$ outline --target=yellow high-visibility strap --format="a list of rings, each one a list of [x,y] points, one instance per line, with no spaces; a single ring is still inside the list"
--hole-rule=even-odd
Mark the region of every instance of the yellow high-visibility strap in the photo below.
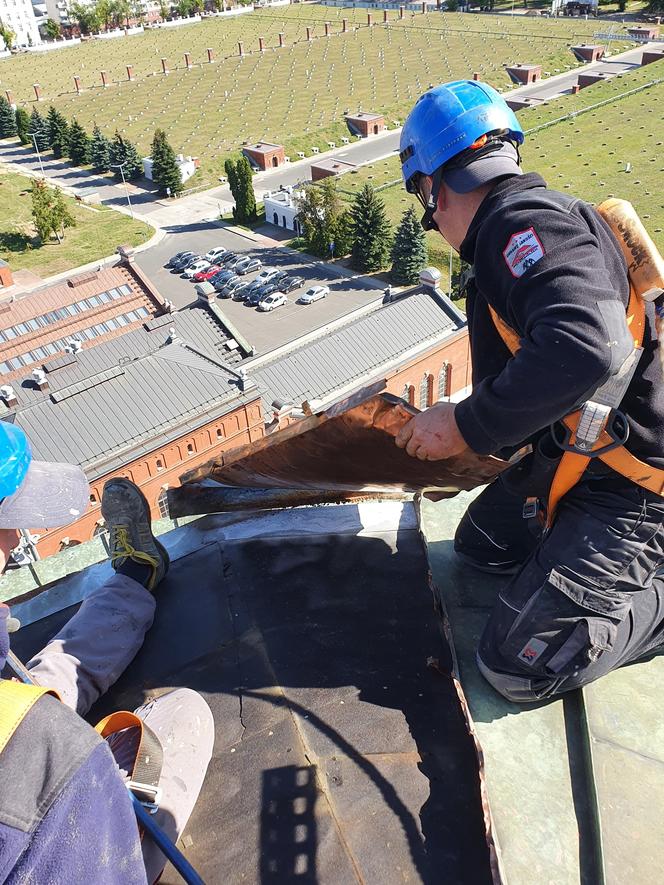
[[[34,704],[45,694],[51,694],[58,697],[56,692],[47,688],[8,680],[0,680],[0,751],[1,753],[18,727]]]

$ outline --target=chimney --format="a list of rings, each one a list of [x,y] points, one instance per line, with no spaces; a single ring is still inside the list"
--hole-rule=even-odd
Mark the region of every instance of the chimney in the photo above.
[[[65,351],[69,353],[75,354],[79,353],[82,349],[82,343],[78,338],[73,338],[68,341]]]
[[[425,267],[420,273],[420,281],[421,285],[434,291],[438,289],[441,276],[440,271],[434,267]]]
[[[241,367],[239,370],[239,387],[242,392],[246,390],[248,379],[247,372],[245,368]]]
[[[49,384],[47,379],[46,374],[43,369],[35,368],[32,373],[33,379],[37,388],[41,391],[49,390]]]
[[[4,400],[7,407],[12,408],[16,407],[18,402],[13,387],[10,385],[4,385],[0,387],[0,397]]]

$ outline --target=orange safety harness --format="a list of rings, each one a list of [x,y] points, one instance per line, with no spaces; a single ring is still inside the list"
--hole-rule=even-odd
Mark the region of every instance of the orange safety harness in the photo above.
[[[604,429],[588,454],[569,450],[574,445],[576,432],[581,415],[580,409],[561,419],[569,432],[569,446],[564,452],[555,472],[549,492],[546,510],[546,528],[551,528],[559,502],[581,479],[592,458],[598,458],[616,472],[651,492],[664,497],[664,471],[638,459],[621,444],[616,445],[613,437]],[[630,280],[630,297],[627,309],[626,320],[634,341],[635,348],[641,348],[645,325],[645,303]],[[520,348],[519,336],[497,313],[490,304],[489,309],[495,328],[513,357]]]

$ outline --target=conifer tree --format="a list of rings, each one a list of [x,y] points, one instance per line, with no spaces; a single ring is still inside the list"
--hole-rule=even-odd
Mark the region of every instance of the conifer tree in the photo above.
[[[123,173],[126,180],[131,180],[140,177],[143,173],[143,169],[142,160],[137,150],[133,144],[124,138],[116,131],[114,138],[111,144],[111,166],[115,176],[120,181]],[[122,171],[118,168],[112,168],[122,165]]]
[[[17,108],[15,116],[16,120],[17,134],[22,144],[28,144],[31,140],[29,134],[29,130],[30,118],[24,108]]]
[[[352,258],[353,266],[363,272],[371,272],[379,270],[385,266],[389,257],[391,235],[390,226],[386,216],[386,212],[384,202],[370,185],[366,184],[355,198],[352,210],[353,228],[353,241]]]
[[[54,233],[60,243],[66,228],[75,226],[76,222],[59,188],[49,188],[42,179],[33,180],[32,189],[32,216],[39,237],[42,243],[46,243]]]
[[[253,185],[251,167],[246,157],[242,156],[237,161],[227,160],[225,164],[225,169],[228,179],[230,189],[235,201],[235,205],[233,209],[233,215],[236,221],[241,224],[249,224],[256,220],[257,215],[255,195]]]
[[[76,119],[73,119],[69,128],[68,154],[72,162],[76,166],[84,165],[90,162],[90,140],[86,132]]]
[[[395,236],[391,254],[392,261],[391,278],[395,283],[404,285],[417,283],[419,279],[419,273],[426,264],[428,255],[425,234],[418,219],[415,209],[411,206],[403,215]]]
[[[107,172],[110,170],[111,156],[111,141],[104,135],[95,123],[90,144],[90,162],[94,169],[99,172]]]
[[[50,146],[49,128],[46,120],[35,107],[33,109],[29,119],[28,134],[28,142],[35,150],[35,146],[41,152],[47,150]]]
[[[49,138],[54,157],[58,159],[67,155],[69,144],[69,127],[66,118],[51,105],[47,115],[47,122],[49,129]]]
[[[175,152],[167,140],[165,132],[158,128],[154,135],[152,146],[152,178],[159,186],[161,193],[176,196],[184,189],[180,169],[177,163]]]
[[[8,101],[4,96],[0,96],[0,138],[8,138],[17,134],[16,118],[15,111]]]

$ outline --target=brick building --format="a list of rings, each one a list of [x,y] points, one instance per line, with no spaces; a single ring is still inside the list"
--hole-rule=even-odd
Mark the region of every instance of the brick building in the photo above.
[[[36,548],[41,558],[105,533],[100,507],[103,484],[113,476],[127,476],[143,489],[155,519],[167,516],[166,492],[189,469],[297,419],[304,400],[317,411],[374,382],[420,408],[463,393],[471,383],[466,319],[436,287],[438,272],[423,274],[423,284],[399,295],[387,294],[348,315],[260,357],[225,318],[215,301],[201,298],[197,303],[174,313],[128,258],[111,269],[40,290],[12,305],[7,313],[17,334],[5,342],[4,362],[9,367],[0,390],[0,420],[11,420],[27,432],[36,459],[77,463],[84,469],[91,485],[91,509],[73,525],[40,532]],[[40,357],[46,343],[57,344],[57,352]],[[109,320],[128,316],[120,328],[109,328]],[[20,366],[14,361],[28,352],[31,357]],[[72,304],[80,305],[77,313],[65,310]],[[88,327],[96,330],[92,337],[82,334]],[[82,346],[66,345],[75,337]],[[117,291],[108,301],[100,295]]]
[[[276,144],[263,142],[259,142],[242,148],[242,152],[249,161],[253,168],[258,171],[264,171],[271,168],[276,168],[284,164],[286,160],[283,146]]]
[[[385,128],[385,122],[384,115],[376,113],[366,112],[358,112],[345,114],[345,120],[350,132],[355,135],[365,137],[381,133]]]

